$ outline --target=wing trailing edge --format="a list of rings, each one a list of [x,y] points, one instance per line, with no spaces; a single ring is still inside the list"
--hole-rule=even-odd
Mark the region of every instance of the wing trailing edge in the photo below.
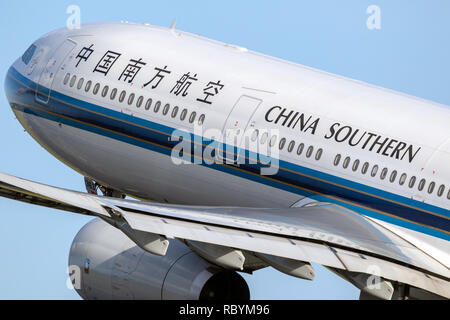
[[[97,216],[118,228],[145,250],[155,254],[164,255],[172,237],[197,245],[206,256],[219,247],[234,259],[222,263],[243,268],[240,252],[250,252],[268,264],[285,273],[306,278],[315,276],[308,263],[322,264],[342,275],[362,290],[380,298],[388,299],[392,297],[393,284],[407,284],[450,299],[450,272],[447,267],[410,243],[385,228],[357,213],[334,204],[321,203],[301,208],[265,208],[209,207],[161,204],[104,197],[54,187],[0,173],[0,196],[28,203],[85,215]],[[376,282],[372,287],[368,280]]]

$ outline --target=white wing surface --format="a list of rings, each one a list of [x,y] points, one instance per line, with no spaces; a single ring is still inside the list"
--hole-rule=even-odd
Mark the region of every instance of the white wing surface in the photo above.
[[[362,289],[366,288],[370,276],[374,275],[381,278],[381,291],[366,289],[371,293],[383,298],[390,298],[392,294],[392,283],[407,284],[450,299],[450,272],[448,268],[413,245],[372,220],[338,205],[323,203],[301,208],[253,208],[231,207],[206,207],[162,204],[103,197],[63,189],[29,181],[0,173],[0,196],[34,204],[87,215],[98,216],[120,229],[145,250],[158,254],[164,254],[172,238],[177,238],[193,244],[200,248],[204,245],[235,250],[261,258],[278,269],[289,273],[289,267],[298,262],[321,264],[337,272]]]

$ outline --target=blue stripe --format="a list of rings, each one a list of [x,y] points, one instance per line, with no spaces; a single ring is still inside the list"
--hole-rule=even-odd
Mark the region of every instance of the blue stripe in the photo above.
[[[401,220],[369,209],[377,210],[424,225],[432,227],[448,232],[450,228],[448,219],[424,212],[419,209],[432,212],[446,217],[450,216],[449,210],[420,202],[381,190],[308,168],[284,161],[280,161],[280,169],[278,173],[270,178],[258,175],[261,165],[247,165],[241,166],[239,171],[236,167],[216,164],[209,165],[205,164],[209,167],[261,183],[306,196],[340,204],[366,215],[425,233],[449,240],[449,234],[432,229],[410,222]],[[52,92],[52,100],[48,107],[39,107],[34,101],[34,93],[31,89],[19,96],[10,95],[17,98],[16,109],[82,129],[165,154],[170,156],[172,147],[178,142],[171,142],[167,139],[175,129],[170,127],[135,117],[70,97],[55,91]],[[7,88],[11,93],[20,88],[20,82],[31,88],[36,88],[36,84],[21,75],[15,69],[11,68],[8,76],[19,81],[7,81]],[[340,201],[336,197],[367,207],[367,209]],[[253,158],[259,155],[250,154]],[[321,195],[329,195],[334,197],[332,198]],[[55,113],[50,115],[47,110]],[[26,105],[35,107],[29,109]],[[203,137],[194,137],[198,140]],[[415,208],[404,207],[407,205]],[[78,121],[87,122],[83,124]],[[385,198],[380,199],[373,196]]]

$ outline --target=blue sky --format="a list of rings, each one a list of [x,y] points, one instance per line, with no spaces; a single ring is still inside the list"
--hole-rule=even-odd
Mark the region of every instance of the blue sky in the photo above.
[[[65,26],[68,15],[65,9],[70,5],[79,5],[82,23],[101,21],[127,21],[169,26],[174,18],[178,20],[177,29],[199,34],[214,39],[243,46],[256,51],[442,103],[450,106],[450,21],[448,17],[450,2],[446,0],[413,0],[379,1],[375,0],[315,1],[126,1],[0,1],[0,39],[2,43],[0,54],[0,76],[3,80],[9,66],[37,38],[51,30]],[[79,299],[78,295],[66,287],[68,253],[72,240],[78,231],[90,218],[20,203],[0,198],[0,299]],[[83,191],[83,178],[44,151],[22,128],[8,106],[3,90],[0,90],[0,144],[2,152],[0,159],[0,171],[49,184]],[[286,276],[272,269],[266,269],[244,277],[248,280],[253,299],[358,299],[358,290],[322,267],[316,266],[317,277],[312,283]],[[369,16],[365,10],[371,5],[377,5],[381,11],[381,30],[369,30],[365,24]]]

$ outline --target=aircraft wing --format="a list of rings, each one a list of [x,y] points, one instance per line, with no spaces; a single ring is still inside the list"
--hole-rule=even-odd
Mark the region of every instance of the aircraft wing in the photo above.
[[[253,254],[278,269],[293,274],[296,266],[295,262],[314,263],[321,264],[333,270],[363,290],[382,298],[392,298],[392,284],[400,283],[407,284],[450,299],[450,271],[447,267],[407,241],[370,219],[343,207],[333,204],[324,203],[298,208],[254,208],[232,207],[206,207],[162,204],[104,197],[49,186],[0,173],[0,196],[34,204],[86,215],[97,216],[114,225],[122,231],[145,250],[158,254],[164,254],[172,238],[184,240],[194,246],[201,252],[207,252],[211,247],[225,253],[224,249],[244,251]],[[372,290],[369,283],[373,275],[380,277],[379,286]]]

